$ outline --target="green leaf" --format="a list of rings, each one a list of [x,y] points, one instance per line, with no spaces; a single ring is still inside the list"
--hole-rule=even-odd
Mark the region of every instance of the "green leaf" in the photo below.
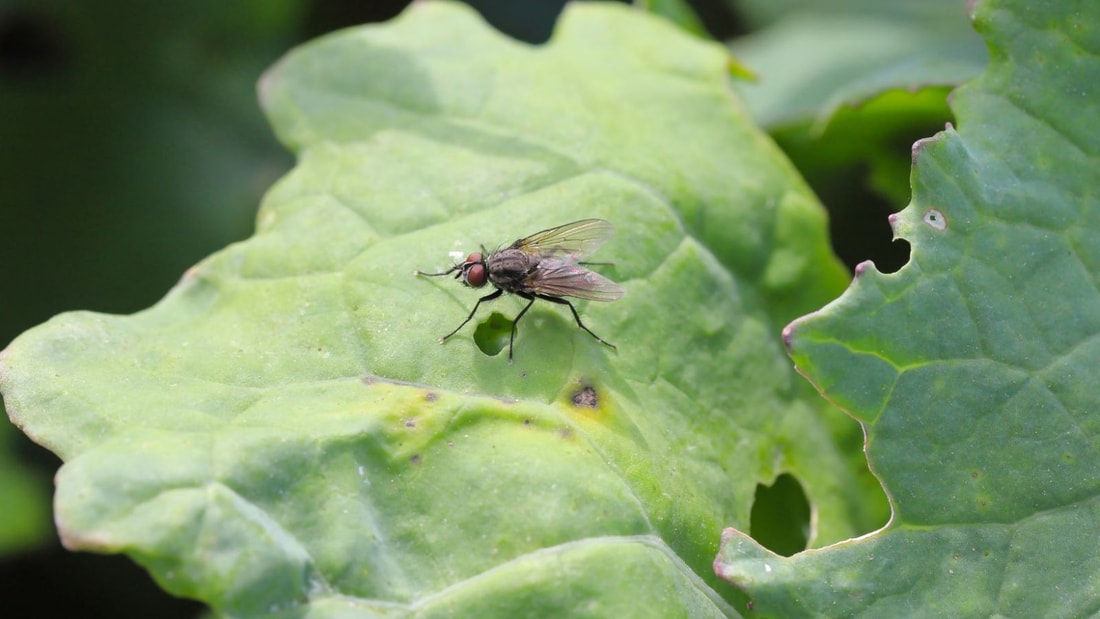
[[[64,542],[73,548],[130,554],[171,593],[201,599],[228,616],[496,615],[573,615],[732,616],[741,598],[711,570],[721,526],[747,524],[757,484],[787,473],[801,484],[814,510],[809,544],[829,543],[865,530],[866,489],[835,443],[859,432],[794,375],[778,337],[778,326],[834,297],[848,277],[829,252],[821,209],[770,141],[752,128],[729,92],[726,51],[624,6],[570,5],[551,44],[531,48],[496,35],[461,4],[419,3],[391,24],[338,32],[290,54],[261,83],[263,103],[281,138],[299,154],[299,164],[265,198],[256,235],[201,262],[156,306],[132,316],[65,313],[18,338],[0,357],[0,382],[9,410],[29,435],[66,460],[57,478],[56,515]],[[621,302],[577,304],[587,326],[618,346],[617,354],[577,329],[566,308],[537,303],[518,327],[515,364],[481,353],[469,324],[443,347],[436,339],[457,325],[480,295],[448,279],[416,278],[413,269],[443,269],[482,243],[492,247],[546,227],[594,215],[615,222],[619,234],[594,257],[615,264],[598,268],[627,288]],[[487,307],[475,322],[515,316],[523,304],[510,296]]]
[[[912,262],[896,274],[884,275],[864,264],[851,288],[837,302],[789,327],[787,338],[798,366],[825,394],[866,424],[868,457],[892,499],[895,514],[888,527],[860,540],[789,558],[773,556],[742,534],[729,529],[717,567],[721,575],[745,589],[761,615],[790,617],[807,616],[1087,616],[1096,613],[1100,463],[1094,436],[1099,426],[1096,333],[1100,328],[1100,295],[1095,287],[1100,266],[1100,211],[1093,196],[1098,182],[1100,84],[1100,8],[1093,4],[1005,0],[978,3],[974,23],[990,44],[993,62],[982,77],[956,92],[952,103],[960,125],[917,145],[911,205],[892,219],[896,234],[912,244]]]

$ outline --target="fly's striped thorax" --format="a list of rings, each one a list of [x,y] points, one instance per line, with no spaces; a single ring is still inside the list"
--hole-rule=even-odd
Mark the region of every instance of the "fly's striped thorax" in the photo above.
[[[538,267],[539,257],[518,249],[506,248],[490,255],[486,262],[490,281],[497,287],[512,292],[524,289],[529,276]]]

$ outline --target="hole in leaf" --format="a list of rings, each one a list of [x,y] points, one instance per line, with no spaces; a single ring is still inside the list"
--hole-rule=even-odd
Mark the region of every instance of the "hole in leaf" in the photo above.
[[[512,324],[512,320],[505,317],[501,313],[493,312],[488,318],[480,322],[475,329],[473,339],[478,348],[485,354],[489,356],[494,356],[498,354],[508,345]]]
[[[770,486],[758,483],[750,517],[750,535],[759,543],[773,552],[783,556],[789,556],[806,549],[810,530],[810,506],[802,486],[796,478],[785,473],[778,476],[775,482]]]

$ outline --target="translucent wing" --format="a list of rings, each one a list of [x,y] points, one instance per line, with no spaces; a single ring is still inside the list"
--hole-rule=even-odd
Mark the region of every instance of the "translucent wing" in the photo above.
[[[525,282],[526,287],[533,292],[559,297],[566,296],[597,301],[613,301],[622,297],[626,292],[622,287],[601,275],[581,266],[572,263],[551,258],[544,258]]]
[[[600,219],[585,219],[538,232],[513,243],[511,248],[518,249],[544,257],[575,263],[594,252],[615,233],[615,228],[610,222]]]

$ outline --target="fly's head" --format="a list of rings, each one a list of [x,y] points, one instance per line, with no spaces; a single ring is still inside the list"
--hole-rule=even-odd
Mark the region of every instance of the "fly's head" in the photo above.
[[[482,288],[487,282],[487,270],[484,255],[480,252],[475,252],[468,255],[463,263],[458,266],[458,272],[455,277],[457,279],[461,278],[464,284],[469,287],[476,288]]]

